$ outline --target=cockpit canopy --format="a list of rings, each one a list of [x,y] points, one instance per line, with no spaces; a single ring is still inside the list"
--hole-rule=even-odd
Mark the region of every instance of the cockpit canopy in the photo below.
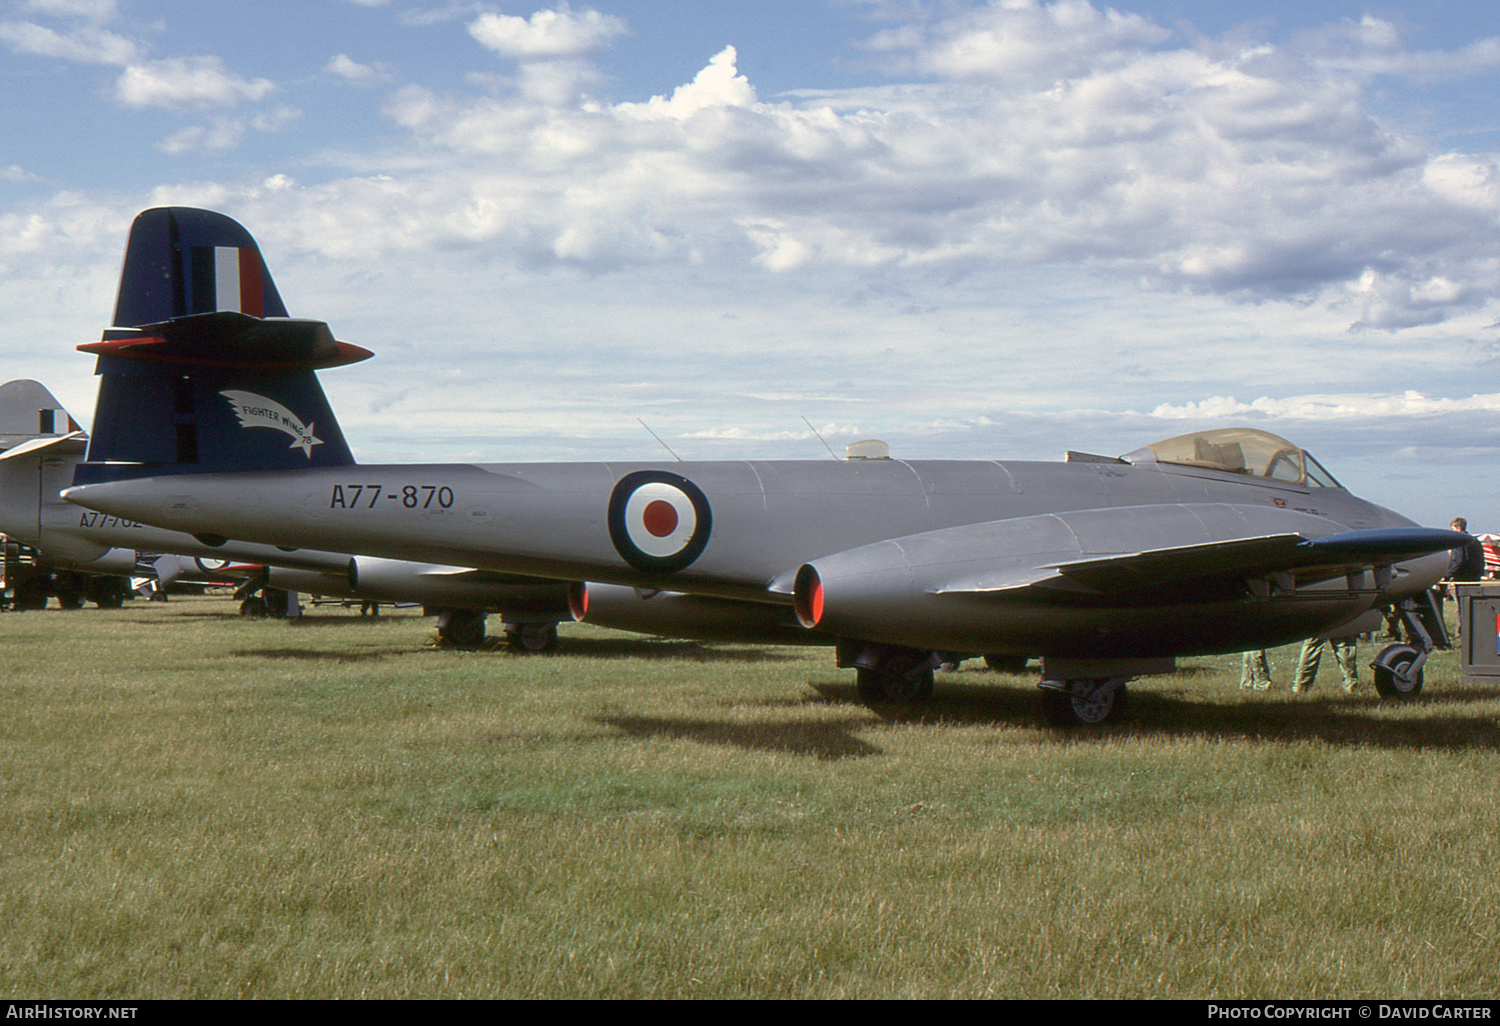
[[[1245,428],[1227,428],[1186,434],[1161,441],[1127,454],[1121,458],[1130,463],[1159,463],[1187,466],[1240,474],[1311,487],[1341,487],[1333,477],[1307,453],[1286,440],[1268,432]]]

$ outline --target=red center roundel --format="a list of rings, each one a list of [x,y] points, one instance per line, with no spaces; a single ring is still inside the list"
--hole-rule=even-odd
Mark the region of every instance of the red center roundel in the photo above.
[[[643,512],[642,521],[646,531],[656,538],[665,538],[670,536],[678,526],[679,518],[676,510],[671,503],[658,499],[649,503]]]
[[[693,482],[682,476],[662,470],[645,470],[628,474],[617,482],[611,493],[607,518],[610,537],[617,551],[633,568],[654,574],[672,573],[682,570],[695,561],[707,545],[712,527],[712,512],[707,498]]]
[[[630,541],[643,553],[656,558],[670,557],[682,551],[692,540],[697,521],[695,509],[689,496],[674,484],[656,481],[642,484],[630,494],[624,508],[624,525]]]

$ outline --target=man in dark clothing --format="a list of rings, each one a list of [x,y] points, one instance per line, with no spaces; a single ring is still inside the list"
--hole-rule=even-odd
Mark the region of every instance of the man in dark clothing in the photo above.
[[[1451,551],[1449,567],[1445,579],[1449,581],[1474,582],[1482,579],[1485,568],[1484,553],[1482,543],[1476,538],[1471,537],[1466,544]],[[1467,532],[1466,519],[1457,516],[1450,525],[1454,531]]]
[[[1450,562],[1443,582],[1437,589],[1439,611],[1442,611],[1442,598],[1452,591],[1453,598],[1457,599],[1457,593],[1451,589],[1452,582],[1475,582],[1481,580],[1485,571],[1484,547],[1478,539],[1471,536],[1467,543],[1450,551]],[[1456,516],[1449,526],[1455,531],[1467,532],[1466,518]],[[1462,634],[1461,611],[1460,620],[1456,625],[1458,634]]]

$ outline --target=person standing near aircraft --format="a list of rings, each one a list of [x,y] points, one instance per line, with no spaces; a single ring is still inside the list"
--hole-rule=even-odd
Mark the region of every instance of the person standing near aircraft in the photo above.
[[[1242,675],[1240,689],[1262,691],[1268,690],[1272,685],[1268,660],[1265,649],[1244,652],[1242,662]]]
[[[1485,571],[1484,551],[1482,544],[1478,539],[1471,536],[1469,542],[1451,551],[1450,560],[1445,582],[1474,582],[1482,579]],[[1450,525],[1452,530],[1467,533],[1467,523],[1464,517],[1455,517]]]
[[[1347,693],[1353,693],[1358,686],[1357,665],[1357,647],[1355,638],[1351,636],[1338,638],[1310,638],[1305,641],[1300,651],[1292,688],[1294,694],[1304,693],[1313,689],[1324,646],[1331,644],[1343,678],[1343,690]]]
[[[1457,594],[1452,585],[1459,582],[1477,582],[1483,578],[1485,571],[1484,547],[1478,539],[1471,536],[1467,543],[1450,551],[1449,565],[1444,579],[1439,588],[1439,595],[1444,598],[1451,596],[1456,600]],[[1464,517],[1456,517],[1449,523],[1452,530],[1467,534],[1467,523]],[[1462,623],[1456,623],[1456,633],[1461,634]]]

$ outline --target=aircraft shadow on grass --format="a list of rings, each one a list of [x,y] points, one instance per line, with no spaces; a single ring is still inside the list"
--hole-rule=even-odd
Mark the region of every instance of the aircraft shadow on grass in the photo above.
[[[581,658],[615,659],[625,657],[655,660],[668,660],[705,663],[746,663],[755,664],[792,662],[802,657],[800,651],[744,646],[726,647],[689,641],[624,638],[567,638],[562,643],[558,654]]]
[[[334,652],[297,648],[276,648],[274,649],[239,649],[231,650],[226,654],[238,657],[313,662],[360,663],[373,662],[385,659],[396,653],[386,649],[381,649],[363,652]]]
[[[594,721],[635,738],[665,738],[739,748],[744,750],[798,755],[826,761],[881,755],[881,749],[856,736],[856,731],[868,729],[869,721],[861,716],[836,721],[756,723],[730,723],[704,719],[625,716],[609,716]]]
[[[1230,739],[1275,742],[1318,741],[1331,745],[1376,747],[1384,749],[1441,750],[1500,748],[1500,718],[1476,711],[1436,715],[1436,710],[1500,698],[1492,689],[1466,688],[1421,697],[1418,707],[1428,713],[1411,719],[1378,719],[1367,715],[1385,703],[1372,694],[1312,693],[1293,701],[1250,701],[1237,704],[1209,704],[1142,689],[1130,693],[1131,711],[1119,726],[1099,729],[1052,731],[1061,743],[1089,743],[1123,736]],[[941,725],[962,724],[1031,727],[1039,725],[1032,686],[977,685],[942,683],[930,701],[917,705],[889,705],[876,711],[889,722]],[[853,687],[810,682],[820,701],[832,704],[861,704]]]

